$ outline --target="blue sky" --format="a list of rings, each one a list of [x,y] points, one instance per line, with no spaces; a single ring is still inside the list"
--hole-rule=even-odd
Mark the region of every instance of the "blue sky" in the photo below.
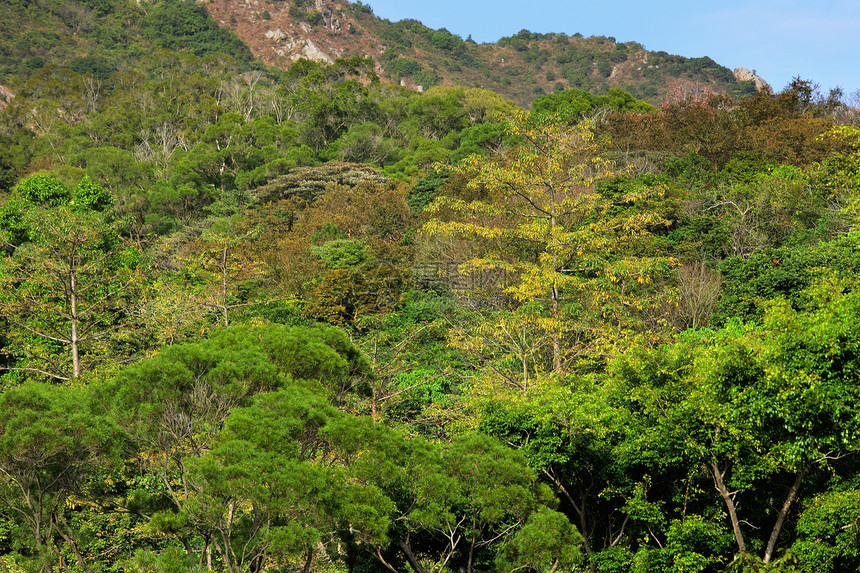
[[[470,35],[478,42],[492,42],[526,28],[534,32],[613,36],[620,42],[635,41],[654,51],[663,51],[688,57],[708,56],[727,68],[743,67],[754,70],[779,92],[797,75],[821,85],[823,92],[839,85],[847,95],[860,90],[860,0],[724,0],[717,2],[676,1],[648,2],[641,0],[592,0],[588,2],[549,0],[538,2],[503,0],[365,0],[377,16],[394,21],[412,17],[433,28],[444,27],[464,38]]]

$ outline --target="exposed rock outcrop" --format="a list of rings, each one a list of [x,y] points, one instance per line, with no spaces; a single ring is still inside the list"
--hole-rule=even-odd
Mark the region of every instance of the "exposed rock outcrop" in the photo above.
[[[5,86],[0,85],[0,110],[4,109],[11,101],[15,94]]]
[[[266,38],[275,42],[280,42],[288,37],[279,27],[275,30],[269,30],[264,34],[265,38]]]
[[[248,44],[254,54],[269,65],[280,65],[301,59],[332,63],[337,58],[343,57],[343,53],[362,54],[366,40],[350,17],[343,4],[330,0],[313,0],[302,5],[297,13],[289,11],[292,3],[279,0],[205,0],[206,8],[220,25],[231,29]],[[301,14],[316,15],[312,21],[304,18]]]
[[[319,48],[312,40],[308,39],[305,42],[299,54],[293,56],[293,60],[304,58],[315,61],[324,61],[332,64],[334,61],[331,57]]]
[[[764,91],[768,93],[773,93],[771,86],[762,78],[755,73],[755,72],[745,68],[735,68],[733,71],[734,76],[737,81],[755,81],[756,91]]]

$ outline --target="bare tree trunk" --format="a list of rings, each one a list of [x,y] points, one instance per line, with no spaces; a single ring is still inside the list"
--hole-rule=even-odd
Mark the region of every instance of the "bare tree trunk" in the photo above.
[[[85,572],[90,573],[90,569],[79,549],[77,544],[68,532],[64,531],[63,527],[69,527],[67,522],[61,513],[55,514],[56,522],[56,529],[65,541],[72,549],[78,562]]]
[[[385,560],[381,553],[381,549],[377,547],[375,555],[382,565],[387,569],[393,573],[398,573],[396,569],[389,563]]]
[[[407,537],[407,540],[404,542],[399,540],[398,544],[406,557],[410,565],[415,572],[416,573],[425,573],[424,569],[417,560],[412,550]]]
[[[472,531],[472,538],[469,550],[467,565],[467,573],[472,573],[472,569],[474,556],[474,551],[477,537],[475,531],[476,522],[475,517],[473,514]]]
[[[551,298],[553,326],[554,331],[552,336],[553,350],[553,367],[555,372],[560,374],[562,370],[561,345],[559,330],[560,311],[559,306],[560,297],[557,286],[554,284],[551,289]],[[548,245],[552,240],[552,236],[557,223],[554,211],[549,220],[549,228],[547,238]],[[553,256],[553,268],[558,270],[558,256],[554,251]],[[555,193],[551,186],[550,190],[552,201],[555,202]]]
[[[69,273],[70,285],[70,293],[69,291],[70,303],[71,327],[70,338],[73,366],[73,377],[77,378],[80,374],[79,347],[78,328],[77,297],[77,280],[73,258]]]
[[[212,571],[212,554],[211,539],[207,536],[205,544],[205,555],[207,570]]]
[[[552,310],[553,326],[555,330],[552,335],[553,353],[553,368],[556,373],[562,373],[561,343],[560,336],[558,332],[558,325],[560,313],[559,306],[559,294],[557,288],[553,285],[552,292]]]
[[[711,461],[710,466],[716,488],[722,497],[727,507],[732,525],[733,530],[740,553],[746,553],[747,551],[737,515],[735,505],[731,495],[725,485],[723,480],[724,474],[720,472],[716,461]]]
[[[784,523],[791,505],[797,494],[802,481],[805,475],[806,471],[800,471],[797,474],[794,482],[787,495],[784,503],[779,513],[775,524],[770,536],[763,560],[764,564],[769,564],[773,556],[777,541],[782,527]]]
[[[525,350],[525,341],[523,337],[521,348],[521,353],[523,384],[523,392],[525,393],[529,386],[529,378],[528,361],[527,354]]]
[[[314,549],[309,547],[307,555],[303,569],[303,573],[310,573],[314,555]]]
[[[580,531],[584,546],[588,559],[588,563],[589,569],[592,573],[596,573],[596,568],[593,558],[593,552],[588,537],[587,524],[584,511],[584,507],[580,506],[573,498],[557,477],[550,471],[544,469],[544,474],[548,477],[571,504],[579,519],[579,524],[578,528]]]
[[[229,327],[228,316],[227,293],[227,247],[225,243],[222,253],[222,305],[224,326]]]

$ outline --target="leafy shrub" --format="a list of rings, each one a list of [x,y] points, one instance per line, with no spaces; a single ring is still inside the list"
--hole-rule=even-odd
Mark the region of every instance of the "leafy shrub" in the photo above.
[[[210,18],[205,8],[192,1],[182,0],[167,0],[153,6],[141,22],[142,35],[156,46],[175,51],[188,50],[199,56],[209,54],[224,53],[246,62],[253,59],[250,49],[232,32],[222,29]]]
[[[360,0],[356,0],[356,2],[352,5],[354,10],[357,12],[367,14],[373,14],[373,11],[370,5],[365,4]]]
[[[451,52],[456,48],[462,45],[463,41],[460,37],[450,33],[446,28],[442,28],[432,34],[430,41],[431,45],[442,50]]]
[[[860,270],[860,251],[857,247],[857,237],[848,236],[807,248],[792,248],[764,249],[747,257],[732,257],[725,260],[718,268],[724,277],[724,288],[714,318],[714,324],[724,324],[732,318],[736,317],[746,321],[757,320],[763,315],[763,302],[779,297],[784,297],[797,309],[805,309],[809,301],[803,291],[820,278],[824,269],[830,269],[837,277],[854,277]]]
[[[395,77],[411,77],[422,71],[422,67],[417,61],[406,58],[397,58],[390,63],[387,67],[387,71]]]
[[[89,73],[95,78],[101,80],[106,80],[112,75],[118,71],[116,66],[103,58],[91,55],[76,58],[69,62],[65,67],[70,69],[81,75]]]
[[[47,173],[37,173],[26,178],[17,185],[17,190],[24,200],[35,205],[48,204],[56,206],[66,204],[71,196],[69,189],[60,181],[56,175]]]
[[[364,241],[360,239],[339,238],[327,241],[320,246],[311,246],[311,253],[323,260],[329,269],[348,269],[356,267],[367,261],[368,257]]]
[[[443,171],[430,170],[424,177],[417,181],[413,187],[407,193],[406,200],[411,212],[416,214],[423,210],[436,196],[440,187],[448,180],[448,174]]]
[[[311,25],[314,26],[324,24],[324,18],[322,14],[317,10],[313,10],[306,15],[304,19]]]

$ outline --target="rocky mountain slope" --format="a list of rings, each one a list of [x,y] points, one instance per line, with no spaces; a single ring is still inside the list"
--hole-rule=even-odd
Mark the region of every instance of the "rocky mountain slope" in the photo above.
[[[495,43],[479,44],[452,34],[445,29],[434,30],[413,19],[395,23],[376,17],[368,5],[340,0],[208,0],[204,5],[218,24],[233,31],[250,47],[253,54],[269,65],[286,66],[301,58],[327,61],[355,56],[373,58],[378,75],[385,80],[422,90],[434,85],[462,85],[488,88],[524,105],[543,94],[570,88],[578,88],[600,93],[612,88],[622,88],[636,96],[658,104],[664,101],[670,88],[684,93],[707,92],[729,92],[739,95],[751,94],[767,84],[744,69],[737,74],[706,57],[690,58],[646,50],[636,42],[618,43],[614,38],[571,36],[556,33],[538,34],[525,30]]]
[[[421,91],[437,84],[487,88],[525,106],[541,95],[575,87],[601,95],[616,87],[658,105],[674,94],[727,93],[742,96],[752,94],[765,83],[746,72],[736,74],[707,57],[691,58],[646,50],[636,42],[619,43],[613,38],[523,31],[495,42],[480,44],[442,29],[434,30],[415,20],[390,21],[376,17],[369,5],[345,0],[8,0],[0,3],[0,83],[15,92],[21,89],[29,77],[48,66],[63,67],[104,80],[138,60],[153,57],[161,49],[198,55],[229,54],[247,69],[264,65],[287,68],[300,58],[330,62],[340,58],[372,58],[374,71],[381,80]]]

